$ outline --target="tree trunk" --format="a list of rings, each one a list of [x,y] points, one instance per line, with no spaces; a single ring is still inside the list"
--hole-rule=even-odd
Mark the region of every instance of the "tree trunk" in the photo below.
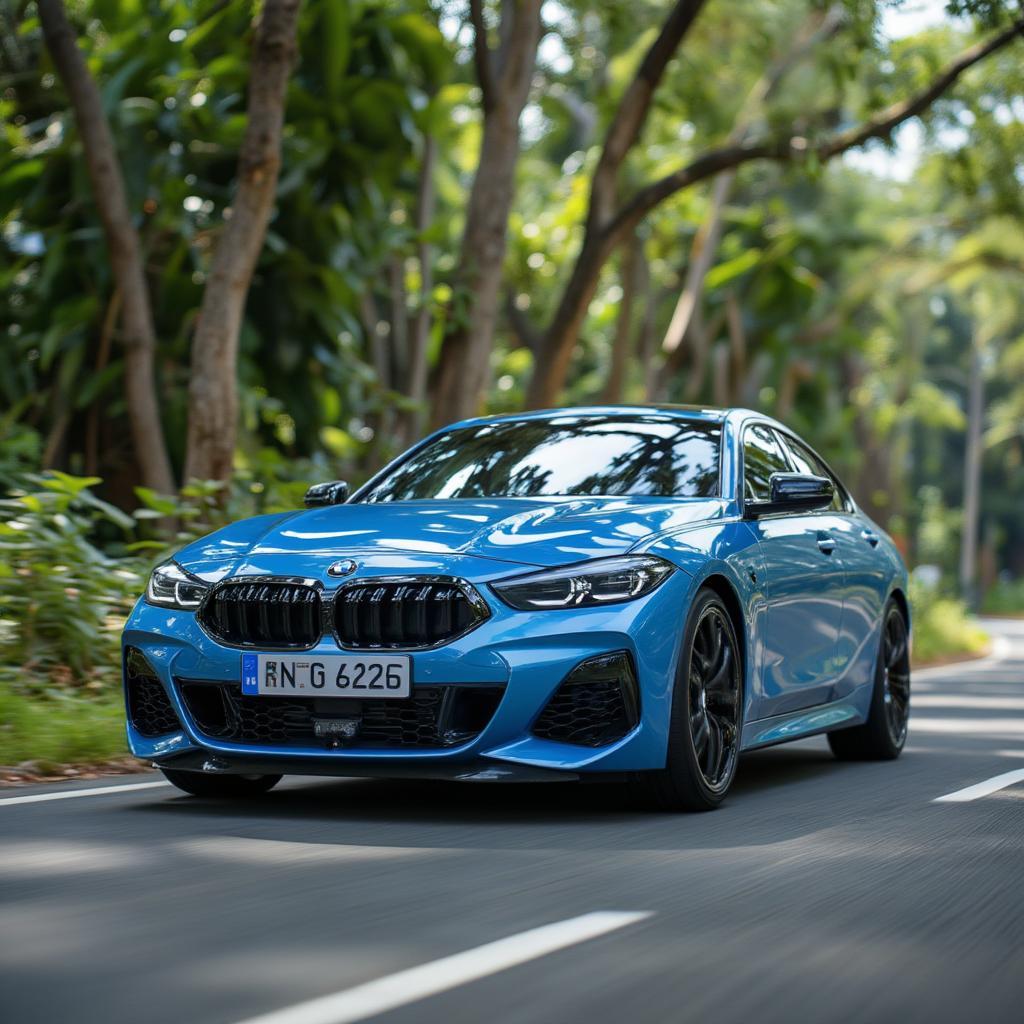
[[[38,0],[37,7],[46,44],[71,102],[82,142],[92,191],[100,216],[115,286],[121,297],[121,339],[125,353],[125,394],[135,458],[145,486],[158,492],[171,495],[176,488],[162,428],[154,377],[156,339],[138,235],[130,213],[124,181],[97,84],[90,75],[61,0]]]
[[[606,232],[592,234],[588,231],[568,283],[550,326],[544,333],[528,389],[526,403],[528,408],[543,408],[555,406],[567,377],[577,339],[590,304],[598,286],[601,271],[619,239]]]
[[[503,41],[496,55],[489,51],[481,21],[477,25],[475,54],[484,102],[484,124],[480,155],[471,191],[457,272],[454,308],[457,312],[463,299],[466,307],[444,339],[437,375],[431,420],[433,428],[476,414],[487,379],[497,317],[506,245],[507,222],[514,192],[515,172],[519,154],[519,122],[531,82],[541,30],[540,12],[541,0],[505,0],[502,13]]]
[[[296,51],[296,29],[300,0],[265,0],[256,26],[249,82],[248,119],[238,163],[238,180],[230,217],[225,220],[205,290],[193,342],[189,394],[189,423],[185,478],[226,481],[231,477],[237,432],[237,357],[239,333],[250,283],[265,237],[273,206],[280,165],[280,144],[287,84]]]
[[[662,343],[662,350],[668,355],[683,344],[700,298],[705,279],[714,259],[721,236],[724,222],[724,207],[730,195],[736,175],[736,171],[728,171],[714,179],[710,208],[694,238],[684,284]]]
[[[426,236],[433,222],[436,196],[435,173],[437,146],[434,137],[428,134],[424,138],[416,205],[417,257],[420,273],[420,291],[417,311],[411,325],[406,393],[413,406],[403,418],[402,437],[406,447],[420,438],[424,425],[427,381],[427,360],[431,322],[431,311],[433,287],[433,247]]]
[[[622,294],[617,315],[608,376],[602,394],[602,399],[606,404],[621,403],[629,372],[630,357],[633,346],[633,310],[637,284],[638,249],[643,245],[640,239],[634,234],[623,249],[620,276]]]
[[[977,605],[977,560],[979,536],[981,467],[982,461],[982,433],[984,413],[984,383],[982,373],[980,344],[975,337],[971,344],[968,390],[967,429],[964,468],[964,500],[959,572],[961,592],[968,605],[973,608]]]
[[[527,393],[527,405],[532,408],[554,406],[567,377],[576,341],[597,286],[601,270],[619,243],[642,218],[636,218],[628,228],[624,223],[611,230],[618,204],[618,176],[623,162],[643,131],[655,93],[669,63],[703,7],[705,0],[676,0],[618,104],[609,126],[592,180],[583,244],[553,319],[543,338]]]
[[[729,385],[727,391],[727,401],[730,405],[738,402],[743,390],[747,375],[748,347],[746,333],[743,325],[742,312],[739,302],[734,292],[730,291],[725,298],[725,310],[729,341]]]

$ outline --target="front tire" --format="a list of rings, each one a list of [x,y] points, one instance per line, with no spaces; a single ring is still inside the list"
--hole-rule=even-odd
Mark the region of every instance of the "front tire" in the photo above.
[[[726,796],[734,777],[738,758],[742,723],[742,659],[736,633],[726,606],[715,592],[707,588],[698,593],[686,624],[673,694],[666,768],[645,774],[640,783],[644,797],[658,809],[670,811],[706,811],[716,808]]]
[[[188,771],[162,768],[161,772],[172,785],[191,795],[203,797],[228,798],[242,799],[261,795],[267,792],[280,781],[282,775],[264,775],[258,776],[209,774],[197,771]]]
[[[895,601],[890,600],[885,609],[874,684],[868,719],[863,725],[828,733],[828,740],[833,753],[839,760],[893,760],[899,757],[906,742],[910,705],[910,674],[908,629],[903,613]]]

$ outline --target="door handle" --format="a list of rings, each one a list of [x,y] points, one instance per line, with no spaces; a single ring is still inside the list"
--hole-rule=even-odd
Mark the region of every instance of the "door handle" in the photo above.
[[[835,550],[836,545],[836,541],[832,538],[828,536],[820,536],[817,540],[817,546],[824,554],[829,555]]]
[[[864,530],[861,535],[864,540],[867,541],[870,546],[875,547],[879,544],[880,538],[878,534],[868,530]]]

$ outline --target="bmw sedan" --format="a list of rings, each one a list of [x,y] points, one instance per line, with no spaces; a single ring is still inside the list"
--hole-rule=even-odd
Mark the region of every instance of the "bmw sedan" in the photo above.
[[[909,614],[906,571],[892,540],[861,511],[820,456],[785,426],[751,411],[671,407],[593,407],[475,419],[444,428],[411,448],[351,495],[343,481],[312,486],[304,510],[247,518],[190,544],[153,573],[123,632],[123,659],[128,739],[133,753],[156,764],[176,787],[199,796],[243,796],[266,791],[285,774],[438,778],[469,781],[572,779],[629,781],[647,805],[669,809],[710,810],[726,797],[743,751],[824,733],[840,759],[893,759],[905,743],[909,709]]]

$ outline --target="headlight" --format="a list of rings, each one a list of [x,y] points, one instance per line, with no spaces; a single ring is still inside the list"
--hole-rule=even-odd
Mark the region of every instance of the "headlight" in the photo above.
[[[146,600],[154,605],[192,611],[198,607],[208,588],[206,583],[185,571],[173,561],[168,561],[156,567],[151,574],[146,591]]]
[[[536,610],[595,606],[628,601],[646,595],[662,583],[675,570],[671,564],[658,557],[650,555],[636,555],[595,560],[531,574],[491,585],[491,589],[507,604],[518,610]]]

